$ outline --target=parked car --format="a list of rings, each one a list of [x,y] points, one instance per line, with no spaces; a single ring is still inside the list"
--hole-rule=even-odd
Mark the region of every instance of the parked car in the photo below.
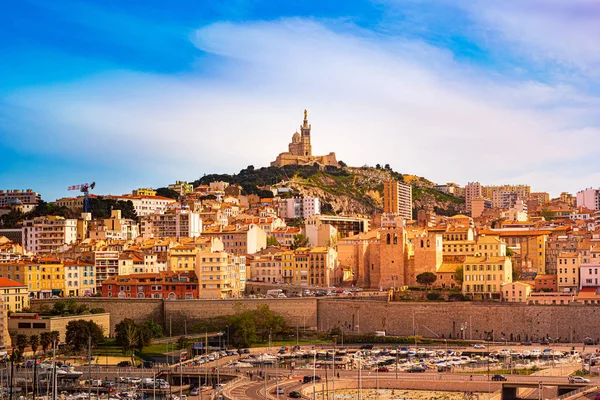
[[[198,387],[194,387],[190,392],[190,396],[198,396],[200,392],[200,389]]]
[[[131,367],[132,365],[133,364],[129,361],[122,361],[117,364],[117,367]]]
[[[487,347],[483,344],[478,344],[480,343],[476,344],[473,347],[476,349],[484,349]]]
[[[319,376],[307,375],[303,377],[303,383],[306,383],[313,382],[313,380],[316,382],[321,381],[321,377]]]
[[[416,366],[411,366],[408,370],[407,368],[407,372],[411,373],[414,372],[425,372],[426,369],[423,367],[419,365],[414,365]]]
[[[600,400],[600,393],[597,393],[594,398],[596,400]]]
[[[300,392],[298,391],[293,391],[288,393],[288,397],[293,398],[301,398],[302,396]]]
[[[579,376],[575,376],[571,377],[572,382],[577,383],[590,383],[590,380],[586,378]]]
[[[498,374],[496,374],[492,376],[491,380],[494,381],[506,381],[507,379],[504,375]]]
[[[376,370],[379,372],[389,372],[389,368],[384,366],[380,367]]]

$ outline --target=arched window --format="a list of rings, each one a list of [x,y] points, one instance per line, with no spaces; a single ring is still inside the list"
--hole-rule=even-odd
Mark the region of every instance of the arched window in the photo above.
[[[420,247],[423,248],[424,246],[424,242],[421,238],[420,245]]]
[[[430,245],[430,240],[427,240],[427,246],[429,249]]]
[[[388,244],[388,246],[391,242],[391,236],[388,232],[387,237],[386,244]]]
[[[394,245],[398,244],[398,238],[396,233],[394,233],[393,242]]]

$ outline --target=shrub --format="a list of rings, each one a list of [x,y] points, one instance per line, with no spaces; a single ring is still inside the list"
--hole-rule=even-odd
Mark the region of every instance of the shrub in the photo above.
[[[429,292],[431,293],[427,293],[426,298],[427,296],[427,299],[432,301],[436,301],[441,299],[441,294],[437,292]]]

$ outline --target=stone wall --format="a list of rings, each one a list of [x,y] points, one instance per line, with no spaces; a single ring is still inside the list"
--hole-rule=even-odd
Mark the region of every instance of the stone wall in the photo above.
[[[239,308],[254,309],[259,305],[267,304],[272,311],[283,316],[291,327],[316,328],[324,332],[335,327],[343,328],[345,333],[371,333],[375,331],[386,331],[388,335],[406,336],[413,334],[413,319],[415,332],[424,337],[460,338],[482,340],[489,336],[495,340],[522,341],[539,339],[549,336],[553,338],[561,337],[561,342],[580,341],[587,336],[597,339],[599,335],[597,327],[600,316],[600,306],[584,305],[542,305],[536,306],[515,304],[458,302],[450,303],[385,302],[364,298],[360,300],[319,298],[307,298],[222,300],[182,300],[77,298],[78,302],[92,308],[102,308],[111,315],[111,335],[115,325],[125,318],[131,318],[138,322],[152,319],[166,327],[171,323],[174,335],[183,332],[185,323],[190,328],[198,321],[222,315],[233,315]],[[32,300],[31,306],[34,311],[45,305],[51,307],[55,299]]]
[[[316,298],[264,299],[220,300],[175,300],[149,299],[117,299],[95,298],[76,298],[77,304],[84,304],[90,308],[102,308],[111,315],[111,336],[113,335],[115,326],[123,319],[130,318],[137,322],[143,322],[151,319],[161,324],[166,328],[171,326],[173,334],[183,333],[185,324],[191,329],[195,322],[222,315],[230,315],[235,314],[237,309],[255,309],[258,305],[267,304],[272,311],[283,316],[291,327],[309,328],[317,328]],[[39,311],[44,307],[52,308],[54,302],[61,299],[31,300],[32,311]]]
[[[152,320],[163,325],[164,321],[163,299],[116,299],[84,297],[75,299],[78,304],[87,305],[90,309],[95,308],[103,308],[105,312],[110,314],[110,335],[113,336],[115,326],[122,320],[126,318],[130,318],[137,322],[143,322],[147,320]],[[45,299],[41,300],[31,300],[30,306],[33,312],[41,311],[44,307],[52,308],[55,301],[63,300],[65,299]]]
[[[283,316],[288,324],[293,327],[297,326],[301,328],[305,327],[309,329],[317,327],[317,300],[314,298],[289,298],[287,299],[254,299],[232,300],[199,300],[193,301],[185,300],[165,301],[165,311],[166,323],[171,323],[173,329],[173,333],[179,333],[183,329],[184,323],[190,328],[195,321],[199,321],[223,315],[232,315],[241,309],[254,310],[257,306],[267,304],[273,312]]]
[[[540,339],[548,336],[552,338],[561,337],[560,342],[579,341],[588,336],[598,340],[599,335],[598,324],[600,316],[600,306],[583,305],[547,306],[538,306],[514,304],[461,302],[451,303],[424,303],[365,301],[318,299],[318,326],[320,330],[326,330],[336,327],[343,328],[344,332],[365,334],[383,330],[389,335],[409,336],[413,334],[413,325],[416,334],[426,337],[463,338],[477,340],[483,340],[488,336],[497,341],[507,340],[522,341]],[[461,325],[466,327],[461,333]]]

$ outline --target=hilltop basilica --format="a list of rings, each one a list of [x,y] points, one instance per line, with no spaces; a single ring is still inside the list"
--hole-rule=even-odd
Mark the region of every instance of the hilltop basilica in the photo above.
[[[335,153],[333,152],[323,156],[312,156],[311,135],[311,126],[308,122],[306,109],[304,111],[304,118],[303,123],[300,127],[300,134],[297,130],[292,137],[292,141],[288,146],[289,150],[278,155],[275,161],[271,162],[270,166],[281,167],[287,165],[302,165],[318,163],[324,165],[338,166]]]

